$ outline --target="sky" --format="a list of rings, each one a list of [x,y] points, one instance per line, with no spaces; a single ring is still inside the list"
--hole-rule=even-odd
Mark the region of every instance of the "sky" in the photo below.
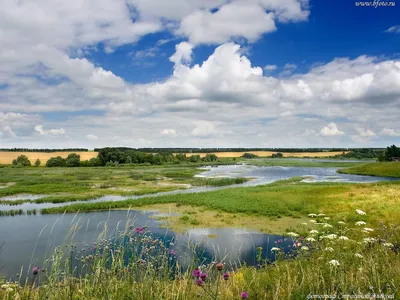
[[[291,147],[296,148],[383,147],[400,142],[400,1],[310,0],[14,0],[5,0],[0,11],[0,147],[56,148],[121,146],[138,148],[147,147]]]

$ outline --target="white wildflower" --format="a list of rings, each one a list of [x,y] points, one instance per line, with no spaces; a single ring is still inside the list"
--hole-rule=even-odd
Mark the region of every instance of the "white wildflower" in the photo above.
[[[311,213],[307,215],[309,216],[307,217],[315,218],[313,217],[317,217],[317,214]]]
[[[311,229],[310,234],[318,234],[318,231],[316,230],[312,230]]]
[[[305,223],[302,223],[302,225],[307,226],[309,224]]]
[[[357,253],[355,253],[355,257],[360,258],[362,259],[363,257],[361,254]]]
[[[9,288],[9,285],[7,284],[3,284],[2,286],[1,284],[1,289],[7,290],[5,289]]]
[[[374,238],[365,238],[363,239],[364,243],[368,243],[366,244],[371,243],[375,243],[376,241],[376,239]]]
[[[366,222],[362,221],[359,221],[354,224],[357,226],[361,226],[366,225]]]
[[[287,235],[293,237],[297,237],[300,236],[296,233],[292,232],[288,232]]]
[[[325,214],[321,213],[317,215],[320,217],[321,216],[325,216]]]
[[[342,221],[338,221],[338,224],[343,225],[345,225],[345,222]]]
[[[325,220],[330,220],[330,217],[324,217]]]
[[[325,238],[330,239],[332,240],[337,238],[337,235],[335,234],[328,234],[330,235],[326,235]]]
[[[336,266],[335,267],[340,265],[339,261],[337,260],[332,260],[330,262],[329,260],[329,264],[332,266]]]
[[[11,293],[9,292],[13,292],[13,289],[12,288],[8,288],[7,287],[6,292]]]
[[[356,213],[360,215],[365,215],[367,214],[363,211],[359,209],[356,209]]]
[[[392,248],[395,246],[391,243],[384,243],[383,246],[385,247]]]
[[[341,236],[337,239],[345,241],[349,240],[349,238],[345,236]]]
[[[276,247],[272,247],[271,250],[272,251],[280,251],[280,248]]]
[[[310,223],[316,223],[316,220],[309,220]]]
[[[324,251],[330,252],[334,252],[334,249],[332,247],[328,247],[324,249],[326,250]]]
[[[329,224],[325,224],[324,223],[323,228],[333,228],[333,226]]]
[[[369,233],[367,232],[372,232],[375,230],[371,228],[364,228],[363,231]]]
[[[301,249],[301,250],[306,251],[310,250],[308,249],[310,248],[306,246],[302,246]]]
[[[314,242],[317,240],[313,239],[315,238],[310,237],[306,238],[306,241],[310,242]]]

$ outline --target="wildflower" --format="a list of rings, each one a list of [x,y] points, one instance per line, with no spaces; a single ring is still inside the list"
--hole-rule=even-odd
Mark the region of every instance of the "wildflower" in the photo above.
[[[300,247],[302,244],[300,242],[296,242],[292,245],[295,247]]]
[[[198,286],[202,286],[204,283],[205,282],[200,279],[198,279],[197,278],[196,283]]]
[[[341,236],[337,239],[345,241],[349,240],[349,238],[345,236]]]
[[[9,285],[7,284],[3,284],[2,286],[1,284],[1,289],[7,290],[5,289],[9,288]]]
[[[174,250],[170,250],[170,254],[173,256],[176,256],[176,252]]]
[[[307,215],[312,218],[317,217],[317,214],[311,213]]]
[[[310,242],[314,242],[317,240],[313,239],[315,238],[310,237],[306,238],[306,241]]]
[[[316,230],[312,230],[311,229],[310,234],[318,234],[318,231]]]
[[[305,223],[302,223],[303,226],[307,226],[309,224]]]
[[[339,261],[336,260],[332,260],[328,262],[330,265],[335,267],[340,265]]]
[[[371,228],[364,228],[363,231],[366,232],[372,232],[375,230]]]
[[[35,267],[32,269],[32,273],[34,276],[38,275],[39,271],[40,273],[40,268],[39,267]]]
[[[387,243],[387,242],[382,245],[385,247],[392,248],[395,246],[391,243]]]
[[[330,239],[332,240],[337,238],[337,235],[335,234],[328,234],[330,235],[326,235],[325,238]]]
[[[362,221],[359,221],[354,224],[357,226],[367,225],[366,224],[366,222]]]
[[[280,239],[276,242],[280,243],[283,243],[283,239]]]
[[[316,223],[316,220],[309,220],[310,223]]]
[[[13,289],[9,287],[9,288],[6,289],[6,293],[7,291],[8,293],[13,292]]]
[[[374,238],[364,238],[363,242],[364,240],[364,243],[368,243],[366,244],[371,243],[377,242],[376,241],[376,239]]]
[[[201,280],[204,281],[207,279],[208,275],[205,273],[201,273],[200,276]]]
[[[224,280],[228,280],[230,275],[229,273],[224,273],[223,276]]]
[[[292,232],[288,232],[287,235],[293,237],[297,237],[300,236],[296,233]]]
[[[222,271],[223,269],[223,264],[221,263],[219,263],[216,265],[217,269],[217,270]]]
[[[356,213],[360,215],[365,215],[367,214],[363,211],[359,209],[356,209]]]
[[[330,220],[330,217],[324,217],[325,220]]]
[[[355,253],[355,257],[359,258],[363,258],[363,256],[361,254],[357,253]]]
[[[272,251],[280,251],[280,248],[276,247],[272,247],[271,250]]]
[[[320,217],[321,216],[325,216],[325,214],[321,213],[317,215]]]
[[[135,229],[136,233],[142,233],[144,230],[144,228],[142,227],[138,227]]]
[[[325,224],[324,223],[323,228],[333,228],[333,226],[329,224]]]
[[[301,249],[303,251],[308,251],[309,249],[310,248],[306,246],[302,246]]]
[[[196,278],[199,278],[201,274],[201,271],[199,269],[195,269],[193,272],[193,276]]]
[[[345,222],[342,221],[338,221],[338,224],[343,225],[345,225]]]
[[[246,292],[241,292],[241,298],[243,299],[247,299],[248,297],[248,293]]]
[[[330,252],[334,252],[334,249],[332,247],[328,247],[324,249],[326,250],[324,251]]]

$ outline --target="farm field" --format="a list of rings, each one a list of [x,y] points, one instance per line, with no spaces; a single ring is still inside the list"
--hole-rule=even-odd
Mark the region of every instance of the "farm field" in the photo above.
[[[333,156],[344,153],[342,152],[344,151],[333,151],[329,152],[281,152],[283,155],[283,157],[296,157],[300,158],[305,157],[317,157],[321,158]],[[217,157],[222,158],[236,158],[240,157],[245,153],[251,153],[261,157],[269,157],[273,154],[277,153],[278,152],[268,151],[250,151],[246,152],[216,152]],[[200,157],[204,157],[207,153],[186,153],[187,156],[194,155],[200,155]]]
[[[12,164],[12,161],[18,157],[18,156],[23,155],[27,156],[29,160],[33,163],[37,159],[39,159],[43,165],[46,163],[49,158],[59,156],[65,158],[71,153],[75,153],[81,156],[81,160],[87,160],[92,158],[97,157],[98,153],[96,152],[52,152],[48,153],[44,152],[14,152],[0,151],[0,164]]]

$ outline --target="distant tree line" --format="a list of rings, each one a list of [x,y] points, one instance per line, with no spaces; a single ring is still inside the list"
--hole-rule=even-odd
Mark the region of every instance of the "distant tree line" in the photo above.
[[[38,149],[20,148],[0,148],[0,151],[5,152],[43,152],[47,153],[56,152],[87,152],[90,150],[83,148],[73,148],[53,149]]]
[[[121,147],[117,147],[112,149],[117,149],[122,152],[129,151],[137,151],[147,153],[207,153],[230,152],[239,152],[260,151],[283,152],[319,152],[342,151],[349,151],[349,148],[137,148]],[[95,148],[94,151],[98,152],[106,148]]]
[[[378,161],[391,161],[395,158],[400,158],[400,148],[394,145],[387,147],[386,150],[381,153],[378,158]]]
[[[362,148],[358,149],[353,149],[346,153],[344,152],[341,154],[335,156],[335,158],[343,158],[362,159],[377,159],[384,151],[384,149],[363,148]]]

